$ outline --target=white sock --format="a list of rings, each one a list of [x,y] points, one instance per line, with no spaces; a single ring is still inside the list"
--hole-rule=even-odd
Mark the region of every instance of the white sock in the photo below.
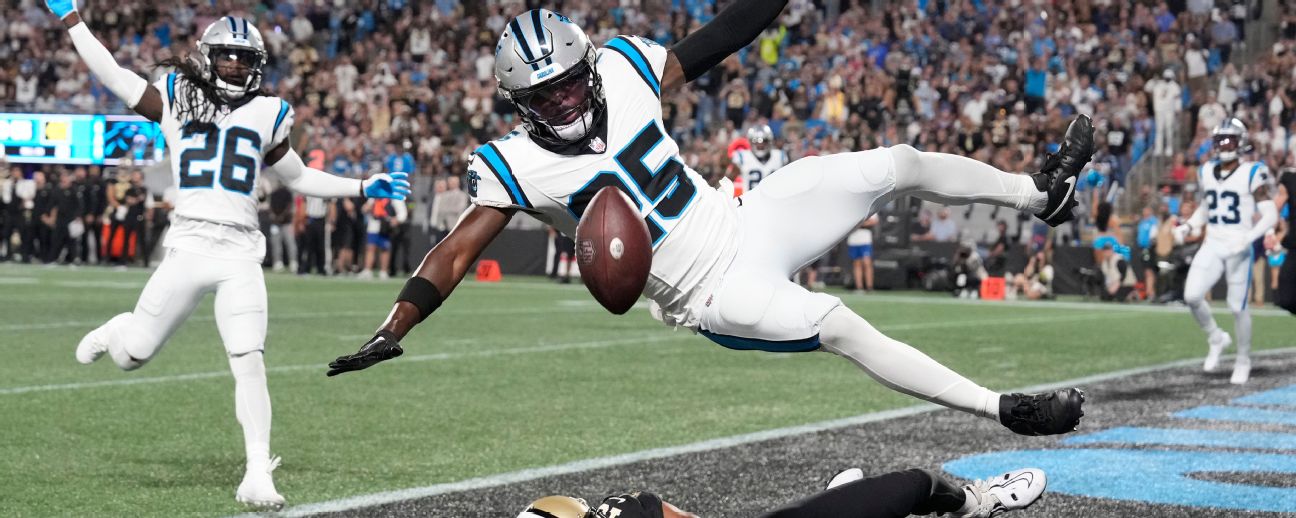
[[[248,469],[268,466],[270,460],[269,445],[271,425],[271,405],[267,385],[262,351],[256,351],[239,356],[231,356],[229,362],[235,381],[235,402],[236,416],[243,429]]]
[[[1197,321],[1201,329],[1209,335],[1215,332],[1218,328],[1209,306],[1204,300],[1200,300],[1193,303],[1188,304],[1191,312]]]
[[[838,306],[824,319],[820,334],[824,349],[850,360],[876,380],[894,390],[931,402],[984,417],[998,420],[1000,394],[980,386],[937,362],[916,349],[882,334],[864,319],[843,306]]]
[[[1249,356],[1249,352],[1251,344],[1252,326],[1252,320],[1250,312],[1247,309],[1234,313],[1235,318],[1234,333],[1234,342],[1236,346],[1236,351],[1239,358]]]
[[[895,162],[897,194],[912,195],[924,200],[947,205],[964,205],[972,203],[982,203],[1003,206],[1035,214],[1043,211],[1047,203],[1047,193],[1039,191],[1029,175],[1008,173],[985,163],[958,155],[919,151],[907,145],[888,147]]]

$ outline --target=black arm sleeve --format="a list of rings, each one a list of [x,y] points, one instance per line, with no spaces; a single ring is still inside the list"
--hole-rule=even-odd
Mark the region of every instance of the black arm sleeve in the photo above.
[[[777,18],[787,4],[787,0],[735,0],[711,21],[670,48],[682,66],[686,80],[691,81],[701,76],[730,55],[749,44]]]

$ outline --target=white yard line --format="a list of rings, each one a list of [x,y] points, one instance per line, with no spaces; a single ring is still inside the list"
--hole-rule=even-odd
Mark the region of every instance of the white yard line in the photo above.
[[[698,453],[730,448],[746,444],[838,429],[921,414],[944,408],[933,404],[921,404],[898,409],[869,413],[852,417],[713,439],[683,445],[645,450],[624,454],[580,460],[568,463],[528,469],[453,482],[370,494],[293,507],[275,515],[283,517],[298,517],[344,511],[457,492],[501,486],[548,477],[582,472],[691,453]],[[1039,392],[1075,386],[1080,386],[1168,369],[1196,365],[1200,359],[1190,359],[1116,371],[1052,383],[1014,389],[1006,392]],[[1254,352],[1258,357],[1296,352],[1295,347]],[[258,516],[253,513],[240,516]]]
[[[545,352],[577,349],[600,348],[613,346],[666,341],[682,338],[691,338],[692,334],[679,334],[667,332],[658,332],[649,335],[613,340],[578,342],[505,349],[491,349],[460,353],[440,353],[402,357],[399,362],[446,360],[463,358]],[[63,390],[75,390],[104,387],[200,380],[224,377],[228,375],[228,370],[175,375],[82,382],[0,388],[0,396]],[[1040,323],[1109,319],[1114,316],[1103,314],[1065,316],[967,320],[932,323],[916,323],[879,326],[881,330],[890,332],[912,330]],[[268,367],[266,372],[288,372],[304,370],[322,370],[324,363]],[[338,316],[340,313],[283,315],[276,318],[318,318],[324,316]],[[553,307],[541,311],[537,307],[535,312],[553,312]]]
[[[594,349],[625,345],[634,345],[672,340],[682,336],[658,333],[650,336],[641,336],[611,340],[576,342],[501,349],[491,349],[452,353],[439,353],[407,356],[400,358],[398,365],[413,362],[438,361],[461,359],[550,352],[583,349]],[[177,382],[229,377],[229,370],[215,371],[151,377],[133,378],[87,382],[0,388],[0,396],[66,390],[78,390],[94,388]],[[312,370],[324,373],[326,364],[322,361],[318,363],[302,365],[272,366],[266,369],[267,373],[293,372],[297,371]]]

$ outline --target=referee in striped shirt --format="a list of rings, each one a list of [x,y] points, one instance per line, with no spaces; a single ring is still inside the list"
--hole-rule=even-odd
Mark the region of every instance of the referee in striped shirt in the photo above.
[[[310,274],[312,267],[318,275],[326,275],[326,240],[327,233],[329,205],[325,199],[314,197],[305,197],[306,222],[305,231],[301,239],[301,247],[304,260],[300,262],[300,269],[299,274]]]

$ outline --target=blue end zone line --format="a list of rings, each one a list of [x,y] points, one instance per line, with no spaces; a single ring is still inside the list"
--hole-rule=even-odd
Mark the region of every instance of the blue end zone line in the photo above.
[[[1060,443],[1068,446],[1101,444],[1217,447],[1244,449],[1284,450],[1296,450],[1296,435],[1288,433],[1156,428],[1140,427],[1120,427],[1063,439]]]
[[[1296,406],[1296,385],[1284,387],[1256,393],[1232,400],[1233,404],[1259,405]]]
[[[1290,411],[1250,407],[1228,406],[1202,406],[1174,413],[1172,417],[1183,418],[1263,424],[1296,425],[1296,411]]]
[[[570,463],[533,468],[458,481],[363,495],[288,508],[275,516],[297,517],[344,511],[464,491],[503,486],[548,477],[582,472],[686,454],[713,451],[747,444],[827,431],[923,414],[945,408],[932,404],[921,404],[898,409],[868,413],[851,417],[708,440],[681,445],[576,461]],[[1110,372],[1052,383],[1010,389],[1002,392],[1039,392],[1075,386],[1079,386],[1182,367],[1199,366],[1201,360],[1196,358]],[[1270,356],[1296,352],[1296,347],[1253,352],[1251,356]],[[253,517],[262,516],[254,512],[236,516]]]

